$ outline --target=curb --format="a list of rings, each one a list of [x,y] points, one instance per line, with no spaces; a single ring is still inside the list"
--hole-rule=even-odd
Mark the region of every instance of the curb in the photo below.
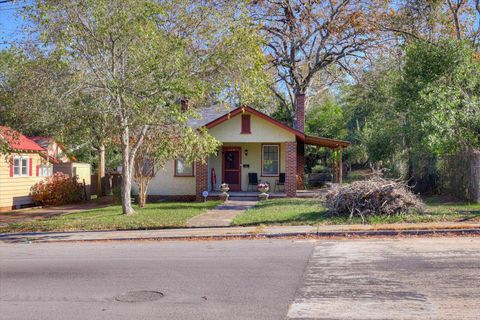
[[[22,241],[9,241],[9,239],[1,239],[0,242],[7,243],[51,243],[74,242],[95,242],[118,241],[165,241],[194,240],[224,240],[247,239],[260,239],[289,238],[307,238],[311,239],[320,238],[352,238],[356,237],[360,238],[379,237],[417,236],[432,236],[436,235],[453,236],[459,236],[480,235],[480,228],[471,228],[469,229],[428,229],[406,230],[380,230],[358,231],[338,231],[316,232],[301,232],[279,233],[247,233],[218,235],[184,236],[162,236],[119,238],[102,238],[80,239],[65,239],[61,240],[51,239],[41,240],[43,239],[37,239],[33,236]]]

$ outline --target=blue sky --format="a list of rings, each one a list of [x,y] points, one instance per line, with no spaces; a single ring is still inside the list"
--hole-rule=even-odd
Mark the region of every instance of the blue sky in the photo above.
[[[22,34],[21,29],[23,25],[23,21],[19,14],[19,9],[22,8],[25,3],[24,1],[12,1],[14,2],[0,3],[0,49],[3,48],[9,47],[12,40],[20,38]]]

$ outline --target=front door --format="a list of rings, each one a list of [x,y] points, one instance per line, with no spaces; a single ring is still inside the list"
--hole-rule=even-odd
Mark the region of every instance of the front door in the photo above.
[[[241,169],[240,165],[241,161],[241,148],[235,147],[225,147],[222,151],[222,182],[229,184],[230,190],[235,191],[241,191]]]

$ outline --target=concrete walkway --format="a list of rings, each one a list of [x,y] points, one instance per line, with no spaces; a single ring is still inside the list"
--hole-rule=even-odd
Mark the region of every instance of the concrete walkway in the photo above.
[[[95,241],[147,240],[215,239],[267,237],[265,238],[307,236],[322,237],[382,236],[415,235],[450,234],[459,234],[480,235],[480,223],[465,223],[443,222],[441,223],[395,224],[379,225],[332,225],[310,226],[263,226],[241,227],[193,228],[146,230],[116,231],[89,231],[67,232],[40,232],[6,233],[0,234],[0,243],[58,242]]]
[[[243,212],[257,203],[257,201],[233,200],[229,200],[224,203],[205,213],[194,217],[187,221],[187,227],[222,227],[229,226],[235,217]]]

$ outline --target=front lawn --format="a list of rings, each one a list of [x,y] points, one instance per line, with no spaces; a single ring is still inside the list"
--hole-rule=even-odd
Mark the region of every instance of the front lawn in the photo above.
[[[172,202],[150,203],[143,209],[135,208],[137,212],[135,215],[127,216],[122,213],[120,204],[97,209],[39,220],[11,224],[4,227],[0,227],[0,232],[22,232],[45,231],[68,231],[91,230],[122,230],[145,229],[156,229],[163,228],[184,227],[188,219],[195,216],[203,213],[219,204],[217,201],[211,201],[202,203],[186,202]]]
[[[326,208],[320,205],[318,200],[314,199],[273,199],[261,202],[241,215],[237,216],[233,223],[235,225],[247,226],[250,225],[311,225],[322,224],[326,225],[339,224],[362,224],[361,218],[355,217],[351,220],[347,217],[333,215],[327,212]],[[470,222],[480,222],[480,204],[469,205],[464,203],[456,202],[447,202],[440,198],[436,197],[424,198],[427,207],[425,214],[413,214],[393,216],[389,217],[375,216],[368,218],[367,223],[374,224],[400,223],[439,222],[445,221]]]

